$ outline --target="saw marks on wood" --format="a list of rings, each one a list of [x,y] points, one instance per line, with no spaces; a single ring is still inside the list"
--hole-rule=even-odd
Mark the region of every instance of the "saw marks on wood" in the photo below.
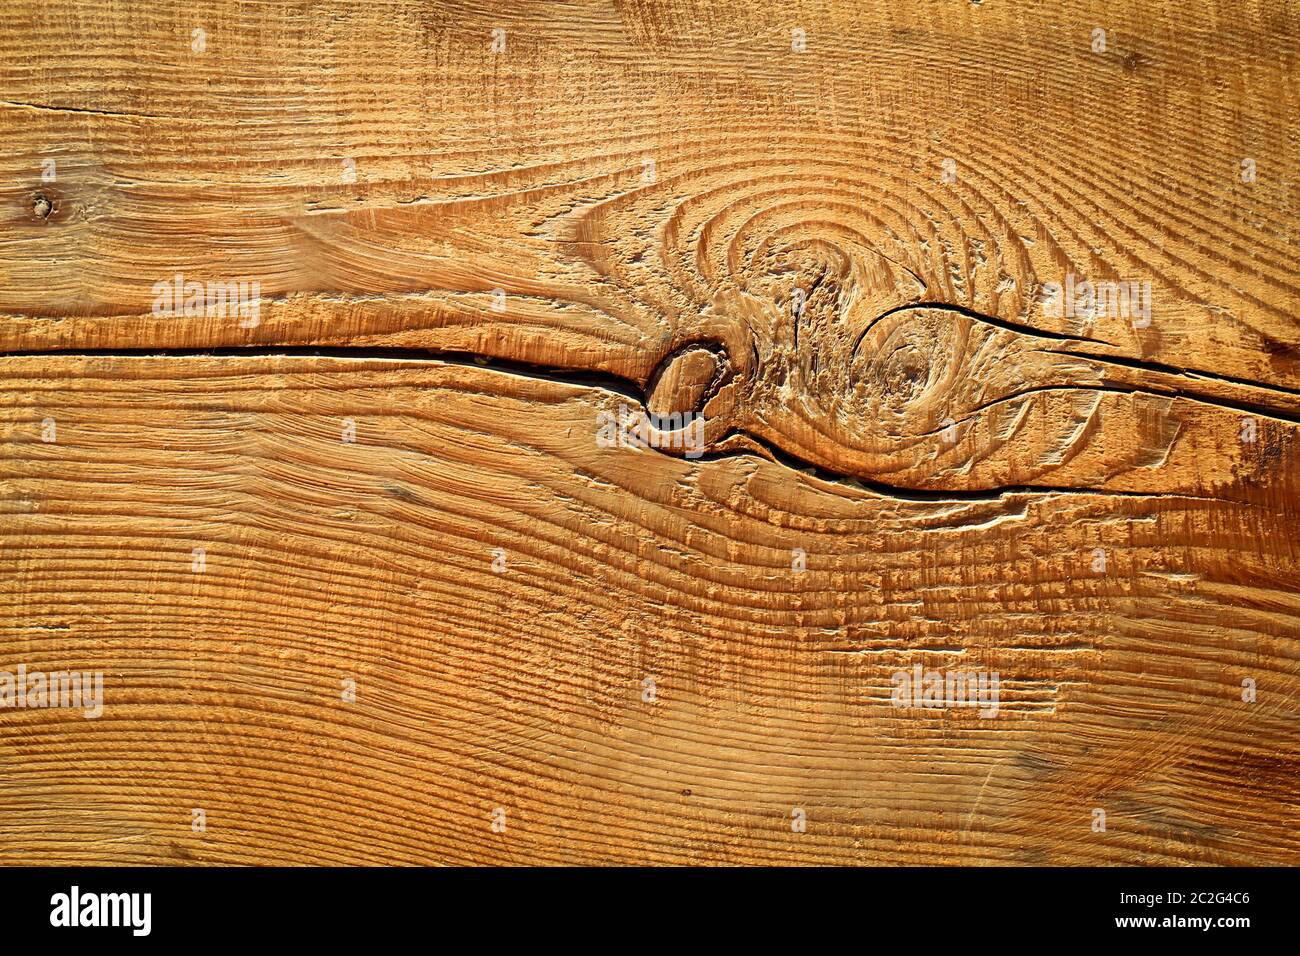
[[[103,671],[105,711],[1,708],[0,860],[25,862],[420,863],[1296,863],[1298,859],[1297,639],[1300,635],[1300,269],[1296,255],[1300,42],[1290,4],[864,2],[787,6],[696,3],[75,4],[23,2],[0,12],[0,220],[0,669]],[[899,705],[899,674],[998,674],[997,712]]]
[[[10,860],[276,862],[1280,862],[1295,859],[1294,641],[1300,614],[1293,521],[1262,507],[1180,498],[1024,493],[977,501],[897,501],[803,475],[753,456],[697,464],[644,448],[598,449],[589,437],[595,410],[622,398],[468,365],[272,357],[3,359],[6,419],[4,579],[13,582],[5,645],[19,660],[105,671],[105,715],[97,720],[50,709],[6,712],[4,845]],[[998,716],[893,708],[891,674],[916,665],[998,671],[1002,682]],[[189,832],[190,805],[206,810],[207,833]],[[59,421],[56,444],[39,440],[44,417]],[[1107,832],[1090,832],[1092,808],[1107,810]],[[1244,676],[1257,680],[1259,701],[1241,701]],[[497,806],[509,815],[504,835],[489,828]],[[794,807],[807,812],[807,832],[791,832]],[[355,680],[356,703],[340,700],[345,678]],[[205,570],[193,571],[193,548],[205,548]],[[805,552],[806,571],[792,570],[793,549]]]

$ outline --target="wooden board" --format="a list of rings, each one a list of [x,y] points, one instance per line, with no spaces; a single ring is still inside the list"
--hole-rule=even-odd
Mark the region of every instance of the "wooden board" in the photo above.
[[[1018,3],[654,4],[44,3],[17,0],[0,21],[0,670],[103,672],[103,714],[68,708],[0,708],[0,861],[11,863],[1300,863],[1300,512],[1300,268],[1296,255],[1300,42],[1292,3]],[[896,706],[897,674],[998,673],[999,708]],[[640,412],[703,414],[702,444],[602,442],[601,422]],[[193,283],[257,291],[247,308],[175,307]],[[1071,294],[1086,280],[1106,292],[1091,305]]]

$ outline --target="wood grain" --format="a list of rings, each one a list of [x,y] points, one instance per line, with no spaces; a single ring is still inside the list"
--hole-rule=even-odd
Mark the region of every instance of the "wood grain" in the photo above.
[[[16,3],[0,11],[0,668],[103,670],[105,713],[0,708],[0,861],[66,863],[1300,863],[1297,639],[1300,635],[1300,268],[1296,256],[1300,46],[1293,3],[680,3]],[[998,672],[1000,713],[892,707],[891,675],[914,667]],[[705,448],[601,447],[597,422],[626,412],[703,413]],[[159,313],[157,283],[258,282],[257,315]],[[1079,280],[1149,289],[1149,316],[1056,308],[1049,287]]]

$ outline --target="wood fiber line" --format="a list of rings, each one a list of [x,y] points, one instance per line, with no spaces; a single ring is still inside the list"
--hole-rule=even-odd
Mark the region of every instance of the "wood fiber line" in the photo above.
[[[178,4],[15,0],[0,18],[0,667],[104,672],[104,713],[0,708],[0,861],[68,863],[1296,863],[1300,858],[1297,638],[1300,634],[1300,270],[1296,250],[1300,46],[1293,3],[869,0],[797,4],[688,2]],[[999,713],[893,706],[897,673],[914,668],[999,673]],[[159,290],[176,280],[252,291],[245,309],[172,309]],[[649,415],[653,448],[601,442],[601,424]],[[1087,280],[1115,296],[1078,309],[1068,291]]]

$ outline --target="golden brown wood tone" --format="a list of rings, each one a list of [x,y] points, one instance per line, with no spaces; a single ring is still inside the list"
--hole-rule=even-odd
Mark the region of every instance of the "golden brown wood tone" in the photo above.
[[[813,4],[51,3],[16,0],[0,16],[0,669],[104,671],[103,716],[66,709],[0,709],[0,861],[67,863],[1295,863],[1300,862],[1300,512],[1300,271],[1296,251],[1300,43],[1293,3],[864,2]],[[914,667],[999,673],[999,714],[893,707],[891,675]],[[626,410],[705,415],[704,448],[601,447],[597,422]],[[259,283],[256,314],[161,314],[157,283]],[[1080,310],[1050,289],[1086,280],[1149,295]]]

